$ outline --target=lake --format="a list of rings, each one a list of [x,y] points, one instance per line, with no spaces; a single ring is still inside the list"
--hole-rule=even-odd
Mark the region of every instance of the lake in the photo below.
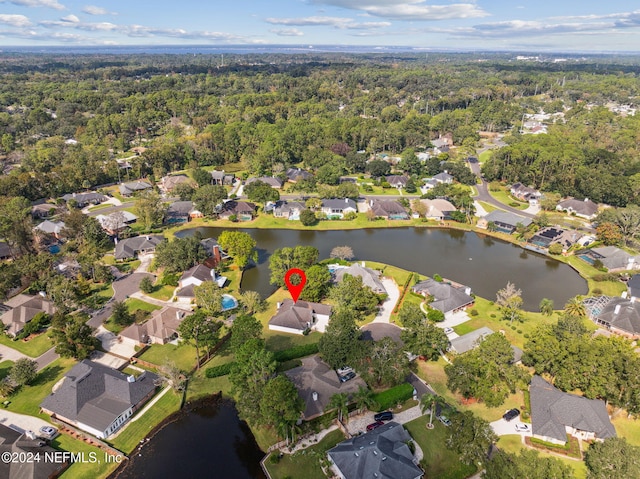
[[[257,264],[243,274],[242,290],[256,290],[266,298],[276,290],[269,282],[268,258],[275,249],[287,246],[306,245],[314,246],[319,250],[321,259],[329,257],[330,251],[336,246],[347,245],[353,248],[356,259],[382,262],[429,276],[436,274],[471,287],[474,293],[489,300],[495,300],[496,292],[510,281],[521,289],[525,310],[538,310],[541,298],[552,299],[556,308],[561,308],[571,297],[588,292],[587,282],[570,266],[536,253],[530,252],[510,243],[480,234],[450,229],[420,228],[397,228],[321,231],[270,229],[238,229],[250,234],[257,241],[259,257]],[[201,227],[178,232],[175,236],[182,237],[199,232],[205,237],[216,237],[225,229],[213,227]]]
[[[259,464],[264,455],[257,444],[248,426],[238,418],[237,410],[231,400],[215,397],[197,402],[195,406],[188,405],[169,419],[166,424],[150,440],[130,455],[131,459],[122,467],[112,475],[112,479],[167,478],[198,478],[202,477],[244,479],[267,479]]]

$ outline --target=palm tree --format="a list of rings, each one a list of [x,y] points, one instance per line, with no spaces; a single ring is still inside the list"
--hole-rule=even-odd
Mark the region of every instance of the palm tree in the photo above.
[[[247,314],[251,314],[259,312],[263,309],[264,305],[262,298],[258,292],[254,291],[244,291],[240,296],[242,302],[245,308]]]
[[[444,400],[441,396],[429,394],[424,394],[421,398],[420,402],[421,404],[421,410],[424,415],[429,409],[430,413],[430,417],[429,422],[426,427],[429,429],[433,429],[433,424],[432,420],[433,418],[434,410],[437,404],[444,404]]]
[[[586,308],[582,301],[582,297],[579,295],[570,299],[565,305],[564,310],[566,314],[573,316],[582,317],[586,317],[587,313]]]
[[[377,403],[376,402],[373,396],[373,392],[367,388],[360,386],[359,387],[358,391],[354,393],[353,399],[356,405],[359,414],[366,410],[375,407]]]
[[[547,298],[543,298],[540,303],[539,307],[540,311],[543,315],[550,316],[553,314],[554,304],[553,300]]]
[[[334,409],[337,410],[337,417],[340,423],[346,414],[348,418],[348,397],[346,393],[337,393],[332,395],[328,404],[325,411]]]

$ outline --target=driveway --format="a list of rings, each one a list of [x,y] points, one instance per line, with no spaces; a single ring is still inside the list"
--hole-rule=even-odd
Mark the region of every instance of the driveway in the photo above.
[[[532,437],[531,429],[527,432],[518,432],[515,428],[516,424],[520,423],[519,417],[516,419],[514,419],[508,422],[503,419],[502,418],[496,421],[490,423],[491,427],[493,428],[495,433],[499,436],[508,435],[516,435]],[[531,428],[530,423],[529,426]]]
[[[383,303],[372,323],[389,323],[390,317],[395,306],[399,299],[400,293],[397,285],[392,279],[384,278],[381,281],[387,292],[388,298]]]
[[[0,344],[0,361],[10,360],[14,362],[22,358],[34,359],[10,347]]]
[[[44,353],[36,359],[37,365],[37,370],[39,371],[43,369],[51,363],[60,357],[59,354],[55,353],[55,346]]]
[[[32,431],[37,434],[41,426],[52,426],[48,422],[36,417],[15,413],[3,408],[0,408],[0,424],[21,432]],[[10,404],[8,408],[12,408]]]
[[[457,311],[459,312],[452,313],[447,316],[445,316],[445,320],[436,324],[439,328],[453,327],[463,323],[470,319],[466,311]],[[425,303],[424,302],[419,305],[423,313],[427,314],[425,307]]]
[[[99,326],[95,335],[101,342],[102,346],[106,351],[125,358],[131,358],[135,353],[135,346],[129,343],[121,340],[119,341],[116,335],[102,326]]]
[[[346,425],[347,429],[352,435],[356,435],[362,432],[366,432],[366,426],[374,422],[374,412],[364,412],[366,413],[354,416],[349,418],[349,421]],[[418,405],[398,413],[394,413],[393,421],[402,424],[404,424],[422,416],[421,407]]]

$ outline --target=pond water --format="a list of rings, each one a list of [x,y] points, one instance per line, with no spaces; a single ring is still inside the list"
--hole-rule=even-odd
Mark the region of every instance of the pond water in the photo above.
[[[353,249],[356,259],[378,261],[430,276],[437,274],[454,281],[470,286],[475,294],[491,300],[495,298],[497,290],[503,288],[509,280],[522,290],[524,308],[537,311],[541,298],[553,299],[556,308],[560,308],[573,296],[587,292],[587,283],[570,266],[503,241],[475,233],[449,229],[417,228],[398,228],[322,231],[306,231],[271,229],[240,229],[251,235],[257,241],[259,257],[256,265],[244,272],[242,289],[258,291],[263,297],[268,297],[275,289],[269,282],[268,258],[274,250],[285,246],[310,245],[319,249],[321,259],[329,257],[330,252],[335,246],[348,245]],[[204,227],[180,231],[177,236],[183,237],[199,231],[206,237],[216,237],[224,230],[220,228]]]
[[[165,426],[140,448],[130,455],[131,459],[122,467],[112,475],[112,479],[167,478],[206,478],[266,479],[259,463],[265,455],[258,446],[248,426],[238,418],[237,412],[232,401],[225,399],[215,398],[200,402],[194,407],[187,406],[168,421]]]

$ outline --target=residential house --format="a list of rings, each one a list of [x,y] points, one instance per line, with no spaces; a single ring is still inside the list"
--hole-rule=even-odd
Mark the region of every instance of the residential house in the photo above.
[[[215,238],[205,238],[199,242],[210,256],[203,264],[208,267],[213,269],[218,267],[221,262],[229,257],[222,249]]]
[[[286,371],[285,375],[295,384],[299,397],[304,401],[305,407],[303,414],[303,418],[308,421],[316,417],[323,415],[333,394],[344,393],[350,395],[358,391],[360,387],[367,389],[366,383],[358,376],[346,382],[341,382],[336,371],[323,362],[318,355],[301,358],[301,366]]]
[[[420,188],[420,190],[422,194],[426,194],[426,193],[440,184],[438,181],[433,178],[428,178],[430,179],[423,179],[424,183]]]
[[[175,201],[169,205],[165,213],[164,222],[167,224],[186,223],[193,217],[197,217],[201,213],[194,209],[194,205],[192,201]]]
[[[342,219],[346,215],[350,213],[357,213],[357,205],[354,200],[347,198],[335,198],[331,199],[322,199],[321,212],[325,214],[328,219]]]
[[[228,200],[221,205],[217,216],[221,219],[229,219],[234,215],[238,221],[250,221],[253,219],[256,212],[256,206],[254,203],[234,200]]]
[[[121,428],[139,408],[153,396],[159,379],[154,373],[145,370],[139,377],[129,376],[117,370],[89,360],[83,360],[72,368],[56,386],[53,392],[40,403],[42,411],[52,416],[55,420],[65,422],[96,436],[100,439],[105,439]]]
[[[459,285],[444,281],[440,282],[430,279],[418,282],[414,285],[412,291],[423,296],[433,298],[429,306],[442,312],[447,316],[473,305],[474,299],[471,295],[471,288],[463,285]]]
[[[339,184],[347,183],[354,184],[354,185],[357,184],[358,179],[354,177],[348,176],[343,176],[339,177]]]
[[[332,308],[331,306],[327,305],[299,300],[294,303],[291,299],[287,299],[281,303],[278,302],[276,314],[269,319],[269,329],[272,330],[302,335],[307,330],[316,330],[323,332],[328,323]]]
[[[183,310],[164,305],[162,309],[153,311],[151,317],[145,322],[141,324],[134,323],[122,331],[119,336],[126,342],[135,346],[147,344],[165,344],[179,337],[178,329],[182,321],[189,313]]]
[[[38,437],[33,437],[30,432],[20,432],[0,423],[0,456],[9,458],[16,457],[17,461],[5,460],[0,461],[0,477],[7,479],[45,479],[57,477],[70,465],[70,461],[45,460],[49,457],[53,458],[60,454],[59,450],[49,446],[47,442]]]
[[[134,258],[139,254],[147,254],[155,252],[156,246],[165,240],[162,235],[143,235],[135,237],[123,239],[118,241],[115,246],[115,259],[120,260]]]
[[[482,327],[478,329],[450,340],[450,350],[458,354],[462,354],[472,350],[489,335],[494,334],[494,331],[487,327]]]
[[[185,175],[172,175],[168,176],[164,176],[158,185],[159,188],[163,193],[168,194],[172,192],[177,186],[181,184],[194,185],[194,181]]]
[[[432,179],[436,181],[439,184],[452,184],[453,182],[454,177],[451,175],[447,173],[449,172],[444,171],[433,176]]]
[[[526,201],[531,205],[537,205],[539,200],[542,195],[539,191],[534,188],[529,187],[519,182],[514,184],[510,188],[510,193],[516,198],[522,201]]]
[[[583,234],[574,230],[567,230],[557,227],[550,226],[542,229],[535,234],[529,241],[531,243],[544,248],[548,248],[552,244],[560,244],[565,252],[580,240],[583,236]]]
[[[455,206],[447,200],[443,199],[423,199],[418,201],[426,206],[425,218],[438,221],[449,219],[452,212],[456,211]]]
[[[224,170],[220,171],[216,170],[211,171],[212,181],[213,185],[233,185],[235,180],[235,176],[231,174],[225,174]]]
[[[283,185],[283,181],[277,177],[251,177],[246,180],[245,185],[248,185],[256,181],[260,181],[266,183],[275,189],[281,189]]]
[[[604,401],[597,399],[590,399],[576,395],[562,392],[538,375],[534,375],[530,384],[530,395],[532,436],[547,442],[564,445],[567,441],[567,434],[583,440],[591,440],[602,441],[607,438],[616,437],[616,431],[610,420]]]
[[[110,198],[103,194],[93,191],[88,192],[67,194],[61,197],[65,202],[69,202],[72,199],[76,201],[78,207],[82,208],[86,207],[90,205],[96,205],[106,201]]]
[[[195,297],[194,288],[202,284],[207,281],[217,281],[215,270],[203,264],[198,264],[183,273],[179,281],[179,285],[175,295],[178,299],[178,301],[190,303]]]
[[[134,214],[125,210],[119,210],[106,215],[99,214],[95,217],[105,231],[110,235],[114,235],[125,229],[127,226],[136,222],[138,217]]]
[[[517,215],[513,213],[497,209],[491,212],[478,220],[477,226],[483,228],[488,228],[490,223],[494,224],[497,231],[505,232],[510,234],[514,232],[519,224],[527,228],[532,222],[533,219]]]
[[[634,339],[640,338],[640,304],[634,295],[630,298],[622,297],[612,297],[602,308],[599,313],[592,318],[596,323],[617,334]]]
[[[31,209],[31,216],[35,219],[39,219],[51,217],[60,212],[60,207],[56,205],[49,203],[40,203],[42,204],[33,205]]]
[[[385,177],[385,179],[392,187],[399,188],[405,188],[410,178],[404,175],[390,175]]]
[[[34,228],[38,232],[53,236],[58,239],[61,237],[61,232],[65,227],[65,223],[61,221],[55,221],[45,220]]]
[[[417,461],[407,444],[413,439],[401,424],[392,421],[362,435],[352,437],[340,443],[327,452],[337,476],[343,479],[383,478],[404,479],[420,479],[424,474],[423,470],[417,465]]]
[[[609,272],[640,269],[640,256],[633,256],[621,249],[614,246],[607,246],[603,247],[598,247],[578,252],[577,255],[586,262],[593,264],[599,260]]]
[[[277,201],[272,209],[274,217],[285,218],[291,220],[299,220],[301,212],[307,208],[304,203],[296,201]]]
[[[452,141],[447,137],[440,137],[440,138],[429,141],[433,146],[433,151],[434,155],[438,155],[442,153],[446,153],[449,152]]]
[[[564,211],[570,214],[574,214],[579,217],[589,220],[594,220],[598,213],[598,205],[586,198],[584,200],[580,200],[569,198],[558,203],[555,210]]]
[[[432,155],[430,153],[426,152],[420,152],[416,154],[417,158],[423,163],[431,158]]]
[[[409,216],[404,207],[396,200],[386,200],[372,199],[369,204],[370,209],[376,217],[386,218],[390,220],[394,220],[398,219],[402,220],[409,219]]]
[[[631,277],[627,283],[627,287],[628,291],[630,297],[640,298],[640,274],[636,274]]]
[[[139,192],[152,188],[152,185],[146,181],[142,180],[138,180],[130,182],[119,184],[119,190],[121,195],[127,197],[131,196]]]
[[[313,178],[313,174],[305,170],[295,167],[297,168],[287,168],[286,175],[289,182],[294,183],[303,180],[307,180]]]
[[[6,333],[12,336],[20,334],[26,324],[30,321],[39,313],[45,313],[52,316],[56,309],[51,301],[42,295],[33,295],[19,294],[11,298],[2,304],[0,320],[2,321]]]
[[[362,278],[364,286],[371,288],[376,294],[388,294],[383,284],[380,279],[381,273],[372,269],[365,267],[364,264],[355,263],[346,268],[340,268],[336,270],[334,278],[336,282],[342,282],[345,274]]]

